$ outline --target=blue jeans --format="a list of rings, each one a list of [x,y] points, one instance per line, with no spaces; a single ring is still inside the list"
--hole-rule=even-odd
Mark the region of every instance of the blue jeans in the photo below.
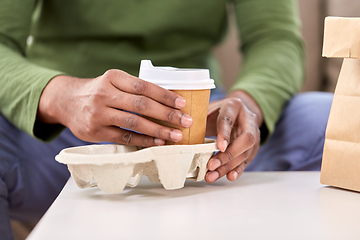
[[[64,148],[88,144],[78,139],[67,129],[55,140],[49,144],[34,139],[24,132],[15,127],[0,114],[0,235],[3,240],[12,239],[10,223],[10,218],[22,221],[34,221],[39,220],[57,196],[69,177],[69,173],[66,166],[58,163],[53,158]],[[279,170],[284,171],[289,170],[293,171],[300,170],[320,170],[326,126],[333,95],[329,93],[312,92],[300,94],[291,99],[284,108],[283,112],[276,126],[275,132],[267,142],[261,147],[257,156],[247,167],[246,171],[268,171]],[[214,92],[211,99],[217,98],[221,95]]]

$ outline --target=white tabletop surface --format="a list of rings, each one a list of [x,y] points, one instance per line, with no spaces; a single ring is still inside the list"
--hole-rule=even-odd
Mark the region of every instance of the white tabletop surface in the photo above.
[[[106,194],[97,189],[79,189],[71,178],[57,199],[30,235],[28,240],[53,240],[132,239],[264,239],[302,239],[330,239],[360,239],[360,193],[324,186],[319,183],[320,172],[246,172],[236,182],[229,182],[224,178],[213,184],[188,180],[183,189],[167,191],[159,184],[150,182],[144,176],[136,188],[126,188],[121,194]]]

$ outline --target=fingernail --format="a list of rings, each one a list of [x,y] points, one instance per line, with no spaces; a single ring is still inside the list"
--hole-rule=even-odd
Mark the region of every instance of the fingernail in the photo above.
[[[227,148],[228,144],[227,140],[224,140],[222,143],[222,147],[221,151],[224,152],[225,152],[226,148]]]
[[[193,121],[192,117],[189,115],[186,114],[182,116],[181,120],[181,124],[186,127],[190,127],[192,125]]]
[[[211,183],[212,182],[216,181],[219,177],[219,173],[216,171],[208,173],[208,179]]]
[[[183,98],[177,98],[175,101],[175,103],[176,107],[180,109],[184,108],[186,104],[186,100]]]
[[[165,143],[166,142],[162,139],[155,138],[154,141],[155,145],[160,146],[164,145]]]
[[[221,166],[221,164],[220,160],[216,159],[212,159],[214,160],[211,160],[209,167],[209,170],[213,171],[214,170]]]
[[[233,171],[233,176],[235,181],[237,179],[239,174],[238,173],[237,171]]]
[[[170,137],[172,141],[177,142],[181,140],[182,138],[182,132],[178,130],[174,130],[170,132]]]

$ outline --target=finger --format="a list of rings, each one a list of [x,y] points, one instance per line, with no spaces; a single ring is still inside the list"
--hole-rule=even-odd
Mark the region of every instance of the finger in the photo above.
[[[122,128],[130,129],[144,134],[150,136],[160,139],[168,140],[174,142],[179,142],[182,138],[182,133],[179,129],[174,129],[159,125],[142,117],[138,115],[109,108],[104,115],[111,116],[103,123],[110,126],[116,126]]]
[[[245,161],[243,162],[238,166],[231,171],[227,174],[227,179],[230,181],[234,181],[240,177],[244,171],[246,167],[249,164],[247,163],[249,162]]]
[[[251,153],[249,157],[240,163],[240,164],[227,174],[227,176],[228,180],[233,181],[234,181],[241,176],[244,170],[251,162],[255,157],[256,156],[260,146],[259,144],[255,144],[254,148],[253,148]]]
[[[216,171],[208,171],[205,176],[205,181],[208,183],[212,183],[219,179],[219,173]]]
[[[228,180],[233,181],[240,177],[245,168],[255,157],[256,156],[260,146],[259,144],[260,138],[260,133],[259,129],[256,129],[256,141],[254,145],[244,152],[235,158],[231,160],[229,160],[226,164],[222,165],[220,160],[219,156],[214,156],[216,157],[215,162],[217,161],[219,167],[214,171],[210,172],[206,180],[210,183],[217,180],[225,175],[227,175]],[[214,163],[210,163],[211,166]],[[232,147],[231,144],[229,148]],[[223,153],[218,153],[221,154]]]
[[[255,145],[256,141],[256,134],[251,131],[246,131],[233,141],[226,150],[225,152],[220,152],[210,159],[207,166],[209,170],[213,171],[218,168],[222,165],[226,164],[244,153]]]
[[[146,96],[151,98],[165,105],[175,108],[182,109],[186,104],[186,100],[181,96],[175,93],[160,87],[154,84],[145,81],[119,70],[108,70],[103,76],[109,78],[114,86],[119,89],[133,94]]]
[[[191,116],[184,113],[179,110],[172,108],[168,107],[145,96],[135,95],[123,92],[118,93],[114,91],[110,95],[115,97],[107,98],[109,99],[106,103],[109,107],[126,110],[148,116],[156,119],[168,122],[176,126],[183,127],[189,127],[192,125],[193,121]]]
[[[241,154],[237,157],[225,164],[220,166],[216,170],[208,172],[205,179],[208,183],[211,183],[224,176],[239,166],[245,161],[247,160],[250,155],[252,151],[252,149],[249,149]]]
[[[220,108],[219,114],[217,122],[217,141],[218,147],[221,152],[224,152],[226,149],[231,140],[231,133],[236,120],[238,117],[240,111],[242,110],[243,106],[240,99],[232,98],[234,99],[230,99],[222,106],[224,107]]]
[[[108,126],[108,127],[103,128],[102,135],[98,137],[103,141],[111,142],[119,144],[123,144],[127,145],[136,146],[148,147],[155,146],[160,146],[165,144],[164,140],[137,133],[129,130],[127,130],[112,126]]]

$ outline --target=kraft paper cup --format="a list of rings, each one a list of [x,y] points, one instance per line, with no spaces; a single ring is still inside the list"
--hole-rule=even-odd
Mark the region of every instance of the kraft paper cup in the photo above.
[[[139,78],[143,80],[151,82],[159,86],[177,93],[186,99],[186,107],[180,110],[189,115],[193,118],[193,125],[189,128],[183,128],[172,125],[166,122],[155,119],[149,118],[152,121],[168,127],[176,128],[182,131],[183,136],[182,140],[176,143],[168,141],[166,141],[166,145],[174,145],[172,144],[184,145],[203,144],[205,139],[206,124],[209,101],[210,93],[211,89],[215,88],[214,80],[210,78],[209,70],[205,69],[182,69],[171,67],[154,67],[150,60],[142,60],[140,68]]]

